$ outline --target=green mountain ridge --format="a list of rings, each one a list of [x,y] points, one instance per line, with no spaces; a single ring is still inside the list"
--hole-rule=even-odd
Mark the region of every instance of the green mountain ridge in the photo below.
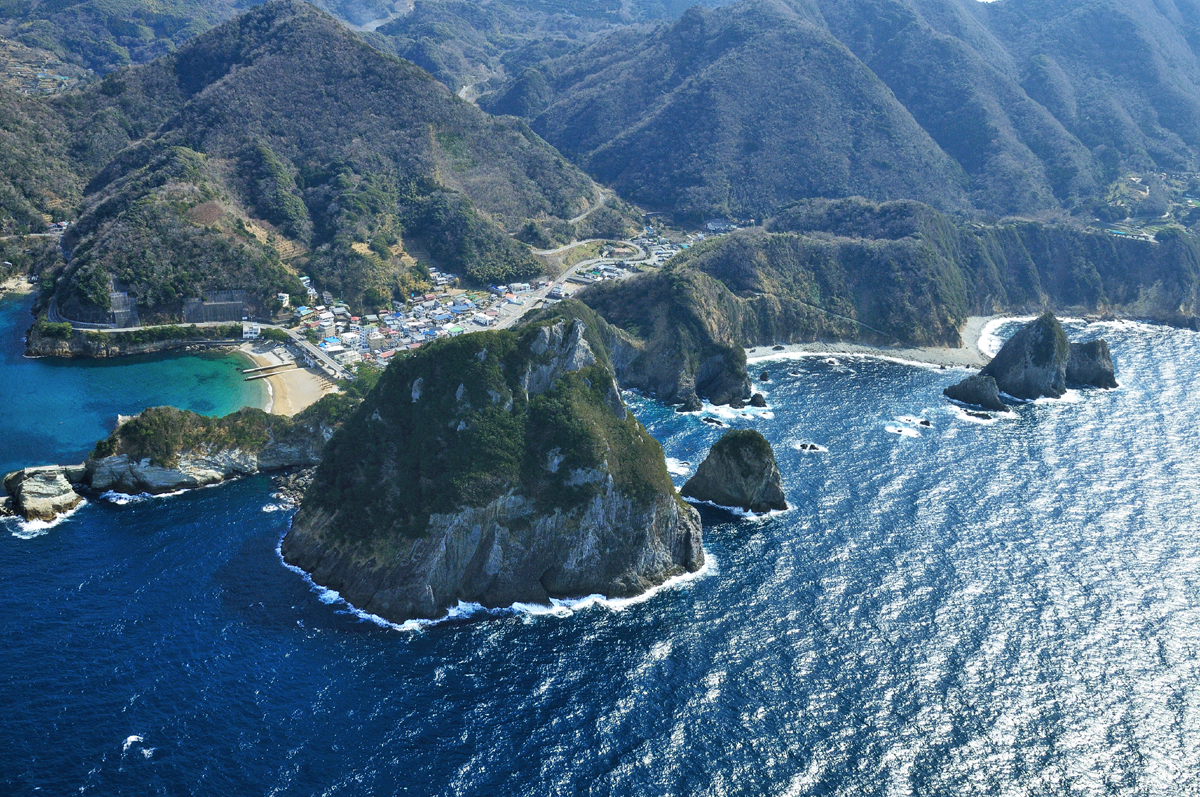
[[[1200,168],[1200,35],[1200,7],[1192,0],[1122,3],[1109,0],[979,3],[974,0],[747,0],[712,10],[694,9],[649,31],[628,29],[526,69],[479,102],[491,110],[517,114],[593,175],[647,206],[693,218],[707,214],[763,217],[795,199],[861,195],[873,200],[910,199],[983,217],[1089,215],[1103,205],[1108,185],[1122,173],[1160,171],[1187,172]]]
[[[358,305],[377,307],[406,294],[418,280],[394,252],[415,237],[442,267],[480,283],[536,274],[542,267],[511,235],[533,221],[561,225],[595,201],[597,186],[518,120],[492,117],[457,98],[419,67],[373,49],[330,17],[305,3],[280,0],[254,9],[153,63],[117,72],[81,91],[30,106],[61,119],[57,161],[76,176],[74,190],[83,195],[78,220],[63,240],[72,258],[57,287],[58,306],[70,317],[86,321],[106,312],[110,286],[131,292],[144,320],[174,320],[184,299],[210,290],[247,289],[255,306],[266,306],[277,291],[298,292],[290,263],[299,262],[325,288]]]

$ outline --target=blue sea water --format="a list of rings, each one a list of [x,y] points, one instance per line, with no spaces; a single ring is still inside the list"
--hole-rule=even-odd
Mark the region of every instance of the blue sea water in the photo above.
[[[224,415],[243,406],[265,406],[266,397],[263,381],[245,382],[238,369],[246,366],[238,357],[225,354],[177,355],[152,355],[124,358],[111,362],[100,360],[77,361],[23,357],[23,337],[33,319],[29,312],[31,297],[9,296],[0,300],[0,474],[29,465],[82,462],[95,443],[114,429],[117,414],[133,415],[149,406],[170,405],[208,415]]]
[[[520,614],[470,619],[403,633],[362,620],[282,566],[275,550],[289,517],[273,508],[265,478],[120,506],[96,501],[36,538],[0,535],[0,707],[0,794],[392,795],[1200,795],[1200,426],[1197,422],[1200,334],[1132,324],[1072,326],[1074,338],[1103,334],[1111,344],[1123,387],[1022,406],[992,424],[968,418],[942,399],[939,391],[963,373],[859,358],[766,361],[768,411],[720,412],[729,426],[759,428],[774,444],[792,510],[751,521],[703,509],[710,572],[617,611],[602,604],[556,616]],[[633,397],[634,409],[663,444],[680,483],[722,430]],[[810,441],[828,451],[800,451]]]

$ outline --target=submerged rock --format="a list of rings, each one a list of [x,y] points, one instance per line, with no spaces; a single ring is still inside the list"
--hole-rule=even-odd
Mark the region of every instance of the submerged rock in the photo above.
[[[1066,371],[1070,348],[1064,331],[1053,314],[1048,312],[1027,324],[1008,340],[989,364],[981,371],[981,375],[994,378],[999,390],[1017,398],[1030,400],[1045,397],[1060,398],[1066,391]]]
[[[996,380],[992,377],[979,374],[973,374],[960,382],[944,389],[944,395],[953,400],[965,404],[1001,412],[1005,411],[1006,407],[1000,399]]]
[[[1066,382],[1073,385],[1111,389],[1118,387],[1110,351],[1105,339],[1099,339],[1084,343],[1071,343],[1066,367],[1065,378]]]
[[[281,548],[285,559],[360,608],[395,622],[440,617],[462,600],[492,608],[590,595],[633,596],[676,575],[698,570],[704,562],[698,513],[675,493],[661,448],[632,414],[612,405],[613,372],[595,356],[583,321],[559,319],[514,331],[481,332],[435,343],[387,369],[376,387],[333,437]],[[418,398],[412,387],[418,380],[423,386]]]
[[[83,499],[74,489],[74,485],[80,482],[84,474],[84,466],[50,466],[26,468],[7,474],[3,479],[4,488],[9,495],[11,511],[27,520],[51,521],[59,514],[75,508]]]
[[[754,430],[737,430],[727,432],[714,445],[694,476],[686,482],[681,492],[682,496],[726,507],[736,507],[759,513],[787,508],[780,475],[771,446],[761,434]]]

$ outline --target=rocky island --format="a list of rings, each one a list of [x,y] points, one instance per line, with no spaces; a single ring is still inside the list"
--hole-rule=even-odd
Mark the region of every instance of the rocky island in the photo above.
[[[997,354],[981,371],[944,390],[944,395],[953,400],[1003,412],[1004,406],[999,397],[1000,391],[1017,399],[1030,400],[1046,397],[1060,398],[1065,394],[1068,384],[1082,387],[1115,388],[1117,384],[1108,344],[1102,339],[1081,343],[1070,343],[1060,323],[1052,313],[1047,312],[1024,326],[1005,343]]]
[[[667,471],[661,447],[622,403],[605,346],[581,319],[561,318],[538,321],[515,331],[483,332],[436,342],[388,368],[375,389],[332,437],[281,550],[285,559],[360,608],[395,622],[442,616],[461,601],[492,607],[590,595],[633,596],[674,576],[698,570],[704,562],[698,513],[678,497]]]
[[[684,497],[711,503],[722,507],[742,509],[757,513],[788,509],[782,487],[782,481],[770,443],[757,430],[729,430],[713,446],[695,474],[684,484],[681,493]]]

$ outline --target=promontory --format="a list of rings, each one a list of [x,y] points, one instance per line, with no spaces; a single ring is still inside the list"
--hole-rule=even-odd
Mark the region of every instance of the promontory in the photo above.
[[[556,318],[527,325],[516,331],[482,332],[432,343],[386,370],[379,383],[329,441],[317,472],[281,548],[285,559],[360,608],[393,621],[440,617],[461,601],[491,607],[591,595],[632,596],[675,576],[699,569],[704,562],[699,515],[675,493],[660,446],[623,404],[605,349],[581,319]]]

